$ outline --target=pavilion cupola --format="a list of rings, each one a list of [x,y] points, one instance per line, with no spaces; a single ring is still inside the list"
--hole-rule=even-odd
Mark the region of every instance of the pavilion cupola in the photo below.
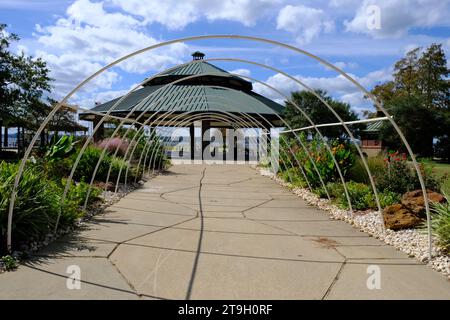
[[[203,60],[203,59],[205,55],[204,53],[197,51],[193,53],[192,54],[193,60]]]

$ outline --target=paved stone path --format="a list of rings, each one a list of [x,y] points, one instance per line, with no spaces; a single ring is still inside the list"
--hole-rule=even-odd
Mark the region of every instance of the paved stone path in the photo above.
[[[284,188],[245,165],[178,165],[172,167],[168,172],[155,178],[108,209],[104,215],[97,216],[81,230],[52,244],[16,271],[0,275],[0,298],[51,299],[302,299],[374,299],[425,298],[450,299],[450,282],[438,273],[345,223],[329,219],[327,214],[308,205]],[[72,265],[80,266],[82,283],[80,290],[67,290],[67,268]],[[380,268],[381,289],[368,290],[367,285],[367,267],[374,264]]]

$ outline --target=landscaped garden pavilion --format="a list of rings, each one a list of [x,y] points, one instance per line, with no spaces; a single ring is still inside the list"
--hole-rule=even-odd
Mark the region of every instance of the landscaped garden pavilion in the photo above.
[[[133,92],[115,106],[121,97],[112,100],[96,106],[93,111],[105,113],[111,110],[110,114],[119,117],[124,117],[134,108],[131,119],[135,119],[144,112],[143,121],[151,119],[147,124],[151,127],[161,126],[178,127],[189,127],[191,159],[194,160],[195,140],[195,124],[201,123],[202,138],[208,129],[216,128],[220,130],[225,138],[225,129],[233,129],[230,116],[240,118],[239,125],[248,128],[255,128],[255,123],[260,124],[259,129],[265,130],[270,134],[270,128],[282,126],[280,117],[283,106],[254,92],[252,83],[230,73],[203,60],[204,54],[200,52],[196,52],[191,55],[196,62],[175,68],[168,72],[159,75],[146,82],[143,87]],[[88,112],[80,114],[80,119],[94,122],[94,126],[100,120],[100,116]],[[94,136],[96,140],[102,139],[104,132],[103,123]],[[208,146],[208,142],[202,142],[202,151]],[[193,121],[200,117],[202,121]]]

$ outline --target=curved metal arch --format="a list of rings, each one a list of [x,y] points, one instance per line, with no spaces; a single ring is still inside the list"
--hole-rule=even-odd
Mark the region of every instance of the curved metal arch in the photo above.
[[[211,115],[213,115],[219,113],[224,113],[229,116],[233,118],[236,122],[242,121],[240,118],[235,115],[228,112],[226,112],[222,111],[222,112],[211,113]],[[199,114],[194,114],[181,124],[186,123],[193,120],[192,119],[192,118],[196,118],[195,119],[203,117],[206,113],[203,113]],[[259,121],[249,118],[254,118],[250,116],[249,115],[247,120],[257,125],[261,125]],[[298,167],[303,171],[302,167],[296,158],[292,151],[288,150],[293,155],[295,160],[296,160]],[[289,158],[288,160],[291,165],[292,168],[294,166],[293,165]],[[309,185],[309,183],[305,174],[305,180]],[[245,118],[246,114],[240,114],[242,115],[240,116]],[[185,115],[187,113],[183,113],[185,114],[179,115],[180,117]],[[265,118],[264,120],[266,121],[271,125]],[[191,112],[187,112],[190,113],[194,113],[192,110]],[[226,121],[227,120],[222,118],[222,120]],[[255,123],[255,121],[259,122],[259,123]],[[244,125],[247,123],[243,123]],[[283,150],[283,152],[287,152],[285,151]],[[311,187],[310,190],[312,190]],[[154,149],[153,152],[155,151]],[[292,177],[291,180],[292,182]]]
[[[309,188],[312,192],[312,189],[306,176],[301,165],[298,161],[294,154],[293,154],[291,150],[288,150],[291,154],[297,163],[297,167],[300,168],[301,171],[304,176],[305,180],[308,185]],[[239,113],[241,117],[246,118],[252,123],[258,122],[256,124],[257,127],[261,126],[261,123],[253,117],[244,113]],[[236,119],[235,115],[225,111],[221,112],[234,117],[239,123],[240,119],[238,116]],[[263,121],[264,120],[270,126],[268,127],[273,127],[271,123],[263,116],[259,115]],[[179,115],[175,118],[178,118],[186,114],[186,113],[184,113]],[[291,165],[291,167],[294,167],[289,157],[288,160]],[[194,112],[194,111],[190,112],[187,113],[195,113]],[[281,150],[285,153],[287,151]],[[292,182],[292,177],[290,177],[290,179]],[[283,139],[285,138],[281,136],[282,140]],[[290,176],[290,173],[288,173],[289,175]],[[154,149],[153,152],[155,151]],[[146,156],[147,158],[147,153]],[[144,163],[146,162],[145,160]],[[145,173],[145,168],[144,171]]]
[[[247,116],[249,120],[250,118],[250,122],[256,123],[257,126],[260,125],[259,121],[255,120],[256,119],[248,115],[240,113],[242,114],[240,115],[244,117]],[[220,113],[225,113],[231,116],[237,120],[239,120],[239,118],[236,118],[236,116],[228,112],[223,111]],[[178,117],[180,117],[189,113],[195,113],[195,111],[191,111],[193,112],[186,112],[177,116]],[[301,166],[297,159],[296,159],[294,154],[292,154],[298,165],[301,169]],[[271,124],[264,117],[260,115],[261,118],[265,120],[270,126]],[[305,180],[307,181],[308,185],[309,183],[307,178],[305,174]],[[116,180],[116,191],[117,189],[117,181],[119,180]],[[177,110],[175,110],[171,111],[170,114],[173,114],[171,113]],[[165,120],[164,118],[159,121],[161,121]],[[130,159],[132,156],[131,154]],[[126,157],[126,156],[127,155],[123,156]],[[289,151],[292,153],[290,150]]]
[[[91,188],[94,179],[100,163],[104,156],[106,151],[105,147],[98,161],[94,170],[93,176],[91,178],[90,188],[88,190],[88,195],[89,195]],[[139,107],[145,104],[151,95],[156,94],[158,91],[153,92],[133,108],[130,111],[126,118],[127,118]],[[112,110],[131,93],[129,92],[121,99],[113,105]],[[144,123],[138,123],[143,127],[151,120],[154,115],[153,113]],[[159,101],[168,96],[164,96],[148,105],[147,108],[149,108],[153,104],[157,104]],[[123,123],[122,121],[113,133],[112,132],[112,137],[117,133]],[[111,164],[108,171],[107,180],[108,183],[111,170]],[[309,187],[311,188],[308,180],[304,172],[302,172]],[[141,113],[136,119],[136,123],[144,114],[145,113]],[[118,146],[114,152],[114,156],[117,156]],[[131,128],[131,127],[126,130],[125,135],[126,136]],[[173,109],[170,113],[178,111],[177,109]],[[92,134],[94,134],[98,127],[94,129]],[[72,170],[73,172],[76,168],[75,164]],[[301,166],[296,159],[296,161],[301,169]],[[116,183],[116,190],[117,192],[118,183]],[[174,103],[183,99],[177,99]],[[108,146],[110,142],[108,140],[106,147]],[[173,85],[174,82],[171,83],[166,85]],[[133,120],[130,125],[134,125]],[[283,120],[280,116],[279,119]],[[194,78],[198,76],[192,76]],[[138,136],[136,135],[133,139]],[[86,200],[85,204],[87,202],[87,198]],[[186,80],[185,78],[182,80]],[[136,86],[136,88],[138,87],[140,86]],[[128,149],[127,151],[126,153],[128,153]],[[258,116],[262,117],[261,115]],[[119,181],[119,179],[116,180]],[[221,86],[216,86],[219,87]],[[164,88],[159,88],[162,89]]]
[[[427,225],[429,231],[431,226],[431,219],[429,209],[428,198],[423,178],[415,157],[409,144],[398,126],[392,118],[390,118],[389,114],[377,99],[361,85],[355,80],[340,69],[324,60],[304,50],[273,40],[258,37],[234,35],[210,35],[206,36],[200,36],[181,38],[157,44],[131,53],[114,61],[96,72],[84,80],[70,92],[50,113],[38,129],[30,144],[26,150],[24,157],[21,162],[16,177],[11,195],[8,216],[8,223],[7,246],[9,251],[11,247],[12,214],[19,181],[22,175],[25,164],[38,137],[47,124],[49,120],[74,93],[83,86],[97,76],[114,65],[131,57],[150,50],[180,42],[185,42],[206,39],[240,39],[277,45],[310,57],[324,65],[334,70],[343,76],[351,82],[371,99],[375,104],[385,115],[389,117],[389,120],[399,135],[411,158],[420,182],[424,199],[427,218]],[[429,249],[429,258],[432,258],[432,240],[430,231],[428,235]]]
[[[292,104],[304,115],[307,120],[314,128],[319,135],[322,141],[323,140],[327,150],[331,156],[336,167],[342,183],[347,201],[349,206],[350,212],[352,212],[352,206],[345,180],[341,171],[339,164],[336,159],[323,135],[310,118],[305,111],[302,110],[295,102],[275,88],[260,80],[247,76],[241,76],[242,77],[259,83],[276,92]],[[344,122],[331,106],[313,90],[301,82],[297,81],[324,103],[327,108],[333,112],[333,113],[343,125],[349,133],[356,148],[360,154],[361,157],[364,157],[363,154],[350,131]],[[293,133],[307,154],[316,172],[329,199],[330,197],[326,186],[318,170],[314,160],[312,158],[295,131]],[[275,68],[251,61],[239,59],[215,58],[213,59],[205,59],[202,61],[232,61],[245,62],[260,66],[275,71],[280,71]],[[379,204],[377,190],[376,189],[375,184],[372,185],[377,204]],[[292,129],[282,118],[278,116],[280,120],[282,120],[286,126]],[[370,170],[366,164],[366,169],[368,173],[369,177],[371,177]],[[229,73],[229,76],[240,76],[238,74]],[[381,206],[379,205],[378,208],[381,213]],[[211,87],[222,87],[220,86],[208,86]],[[178,99],[174,102],[180,101]],[[174,81],[169,84],[175,83]],[[195,76],[191,77],[195,79]],[[310,188],[309,182],[307,182],[309,186]],[[116,185],[116,191],[117,189],[117,183]]]
[[[192,117],[198,118],[207,117],[204,113],[200,114],[195,114],[187,120],[184,122],[188,122],[192,120]],[[294,154],[294,159],[295,159],[297,163],[299,168],[302,170],[302,168],[300,164],[298,162]],[[235,117],[235,120],[238,121],[242,121],[239,117]],[[292,168],[293,167],[294,167],[292,163],[288,157],[288,161],[290,162]],[[212,113],[213,116],[214,114],[216,119],[217,118],[217,114]],[[281,151],[285,152],[289,151],[293,155],[291,151],[289,150],[286,151],[284,150]],[[221,118],[223,120],[227,120],[222,117]],[[292,178],[290,177],[291,183],[292,182]],[[307,179],[305,176],[305,181],[307,181]],[[284,139],[284,137],[280,137],[283,139]],[[155,151],[154,149],[153,152]],[[231,113],[230,115],[232,115]],[[290,175],[289,173],[289,177]]]
[[[315,164],[314,160],[311,156],[309,151],[298,136],[296,132],[294,134],[300,143],[305,152],[308,156],[309,159],[313,165],[319,178],[322,183],[322,185],[328,194],[325,183],[324,183],[320,173]],[[283,118],[278,115],[277,115],[280,120],[289,128],[292,129],[286,122]],[[302,169],[302,172],[310,189],[312,190],[309,182],[307,178]],[[107,183],[109,180],[109,174],[111,170],[111,165],[107,176]],[[208,86],[210,87],[214,87],[223,88],[222,86]],[[150,121],[151,117],[144,122],[144,124]],[[170,114],[177,111],[177,109],[175,109],[170,112]],[[256,114],[260,117],[263,118],[263,116],[258,113]],[[114,156],[116,156],[118,148],[116,148],[116,153],[115,151]],[[300,168],[301,166],[296,158],[295,159],[296,161],[299,165]],[[117,191],[118,184],[117,182],[116,185],[116,189]],[[193,79],[194,78],[199,76],[192,76]],[[334,157],[331,152],[331,150],[330,149],[330,154]],[[290,101],[290,99],[286,97],[287,100]],[[119,177],[120,179],[120,174],[121,170],[119,172]],[[175,102],[179,100],[183,99],[179,99],[175,101]],[[126,135],[128,131],[129,130],[124,134]],[[256,81],[260,81],[255,79],[254,79]],[[295,104],[296,103],[292,101],[292,103],[294,103]],[[128,150],[125,152],[128,153]],[[173,84],[174,82],[170,83]],[[260,83],[264,84],[263,82]],[[346,188],[346,186],[343,187]],[[186,79],[188,78],[183,78]],[[233,90],[235,89],[230,89]],[[134,141],[133,139],[132,142]],[[338,169],[339,171],[339,166]],[[351,204],[350,207],[351,209]]]
[[[126,119],[140,106],[144,104],[149,97],[162,91],[164,87],[173,85],[188,79],[193,78],[199,77],[201,75],[193,75],[167,84],[153,92],[138,104],[130,110],[129,114],[124,118]],[[323,187],[326,192],[329,199],[330,199],[329,193],[317,167],[314,161],[309,152],[298,137],[296,133],[293,133],[297,138],[301,144],[313,166],[321,182]],[[81,157],[83,152],[87,146],[91,139],[88,139],[85,143],[76,160],[73,168],[68,180],[64,194],[62,199],[64,199],[66,194],[68,190],[69,184],[74,171]],[[118,100],[112,107],[107,114],[113,110],[136,89],[147,82],[156,77],[156,75],[152,77],[143,81],[125,95]],[[92,136],[98,129],[103,121],[100,121],[97,125],[93,130]],[[192,61],[181,65],[182,66],[194,63],[200,63],[200,61]],[[102,155],[97,163],[97,169],[100,161],[104,157],[104,152],[102,152]],[[108,182],[111,170],[111,165],[107,175],[107,180]],[[348,192],[346,192],[347,197],[349,202],[349,206],[351,209],[351,204],[350,200],[348,196]],[[265,83],[260,81],[256,79],[250,78],[265,85]],[[280,116],[279,118],[290,128],[290,127]],[[113,135],[119,130],[120,126],[114,131]],[[175,66],[167,70],[171,70],[180,66]],[[117,155],[118,147],[113,155],[115,156]],[[136,122],[143,114],[143,113],[136,118]],[[334,160],[334,156],[329,149],[329,151]],[[128,128],[125,134],[126,136],[130,128]],[[340,171],[338,163],[337,165],[338,172]],[[119,173],[119,177],[122,170],[120,168]],[[163,71],[159,73],[161,74],[168,71]],[[289,101],[291,100],[287,97],[285,98]],[[291,101],[293,103],[299,108],[295,103],[296,102]],[[231,77],[232,73],[227,76]],[[108,141],[107,146],[109,145],[110,141]],[[343,188],[346,189],[345,183]],[[97,170],[95,169],[94,176]],[[206,74],[202,74],[203,77]],[[123,125],[122,121],[120,125]],[[116,191],[117,189],[117,183],[116,185]]]

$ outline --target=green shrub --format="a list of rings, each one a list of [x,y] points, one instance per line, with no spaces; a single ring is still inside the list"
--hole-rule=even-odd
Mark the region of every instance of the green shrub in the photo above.
[[[377,209],[375,198],[373,191],[370,185],[350,181],[346,183],[353,209],[359,210],[372,209]],[[337,183],[328,183],[327,188],[329,193],[332,198],[336,199],[336,201],[341,207],[348,208],[348,203],[342,183],[335,182]],[[379,201],[382,208],[400,202],[401,195],[387,191],[385,192],[378,192]]]
[[[19,243],[23,241],[36,240],[40,239],[49,233],[53,231],[59,213],[61,213],[60,222],[60,226],[64,227],[71,224],[82,214],[77,206],[71,201],[67,200],[61,203],[62,188],[61,184],[47,179],[44,174],[43,170],[38,166],[31,164],[27,164],[20,180],[14,205],[14,212],[12,224],[13,235],[13,243]],[[0,203],[1,249],[5,249],[6,243],[7,220],[10,198],[18,168],[18,164],[9,164],[1,161],[0,166]]]
[[[285,138],[280,140],[280,152],[279,167],[281,171],[285,171],[298,162],[302,164],[309,182],[313,188],[323,187],[317,172],[318,171],[324,183],[332,182],[340,180],[339,174],[334,161],[324,141],[315,136],[311,141],[308,141],[303,133],[299,137],[308,150],[308,154],[301,145],[298,139],[289,139]],[[346,176],[349,170],[352,166],[354,162],[354,149],[347,143],[334,140],[329,143],[331,151],[335,158],[343,175]],[[310,159],[310,156],[314,160],[314,165]]]
[[[295,167],[291,167],[279,173],[280,178],[284,180],[283,181],[291,183],[293,187],[305,187],[306,183],[302,177],[302,175],[299,168]]]
[[[368,185],[370,184],[369,176],[361,158],[358,157],[354,164],[349,171],[348,179],[349,179],[359,183],[364,183]],[[385,169],[386,165],[383,157],[380,156],[376,157],[371,157],[366,159],[367,164],[372,175],[375,179],[380,176],[384,174],[386,170]]]
[[[384,172],[376,177],[376,184],[379,190],[394,192],[398,194],[402,194],[413,189],[414,189],[414,173],[411,167],[407,162],[405,157],[397,157],[397,153],[389,153],[385,159],[385,168]]]
[[[87,194],[89,188],[89,184],[82,181],[76,183],[72,182],[68,192],[67,197],[68,201],[72,201],[78,206],[83,206],[85,202]],[[96,201],[100,200],[100,196],[102,192],[101,189],[94,186],[92,186],[87,204],[87,205],[91,204]],[[63,184],[65,185],[67,180],[63,180]]]
[[[77,181],[90,181],[91,178],[94,172],[94,170],[103,151],[99,148],[91,145],[87,147],[81,157],[74,173],[73,178]],[[100,164],[96,173],[96,179],[101,180],[105,178],[108,171],[109,166],[110,162],[110,155],[105,154]],[[77,157],[79,152],[73,155],[74,161]]]
[[[382,192],[390,192],[398,194],[404,194],[405,192],[421,188],[419,179],[415,170],[411,163],[407,161],[406,155],[395,152],[390,152],[384,157],[373,157],[367,159],[368,166],[378,190]],[[431,167],[420,164],[419,167],[427,189],[435,191],[439,191],[441,181],[435,176]],[[361,159],[358,159],[350,171],[349,178],[354,181],[370,185],[369,177],[364,167]]]
[[[361,183],[357,183],[352,181],[346,183],[347,189],[351,203],[354,210],[363,210],[376,207],[376,205],[373,194],[372,189],[368,185]],[[338,199],[340,205],[345,208],[348,208],[348,203],[344,193],[342,191],[342,195]]]
[[[328,183],[327,185],[327,189],[330,195],[330,197],[335,198],[340,198],[344,196],[344,189],[342,183],[336,182],[334,183]]]
[[[401,195],[397,194],[398,193],[387,191],[383,191],[385,192],[378,192],[379,199],[381,207],[384,208],[386,207],[400,202],[401,198]]]
[[[46,174],[46,176],[50,178],[55,181],[68,176],[72,168],[74,161],[75,160],[71,157],[67,158],[64,158],[57,161],[47,162],[43,162],[43,168]]]
[[[0,259],[3,265],[5,270],[10,271],[16,269],[18,266],[17,262],[12,256],[8,255],[1,257],[1,259]]]
[[[431,205],[432,209],[432,213],[431,228],[434,235],[438,238],[438,242],[440,246],[441,246],[448,251],[450,250],[450,197],[447,195],[445,195],[447,203],[432,203]]]
[[[296,147],[294,150],[298,161],[304,164],[304,170],[310,184],[314,187],[323,187],[317,172],[318,171],[324,183],[333,182],[340,180],[339,174],[334,161],[324,142],[317,137],[310,141],[309,142],[302,136],[309,151],[310,156],[314,160],[316,169],[303,148]],[[355,159],[354,156],[354,151],[352,147],[346,143],[335,140],[329,143],[331,147],[331,151],[335,158],[344,177],[346,176],[349,170],[353,165]]]
[[[322,187],[317,187],[312,189],[313,193],[314,193],[321,198],[326,199],[327,197],[328,199],[327,194],[324,188]]]

